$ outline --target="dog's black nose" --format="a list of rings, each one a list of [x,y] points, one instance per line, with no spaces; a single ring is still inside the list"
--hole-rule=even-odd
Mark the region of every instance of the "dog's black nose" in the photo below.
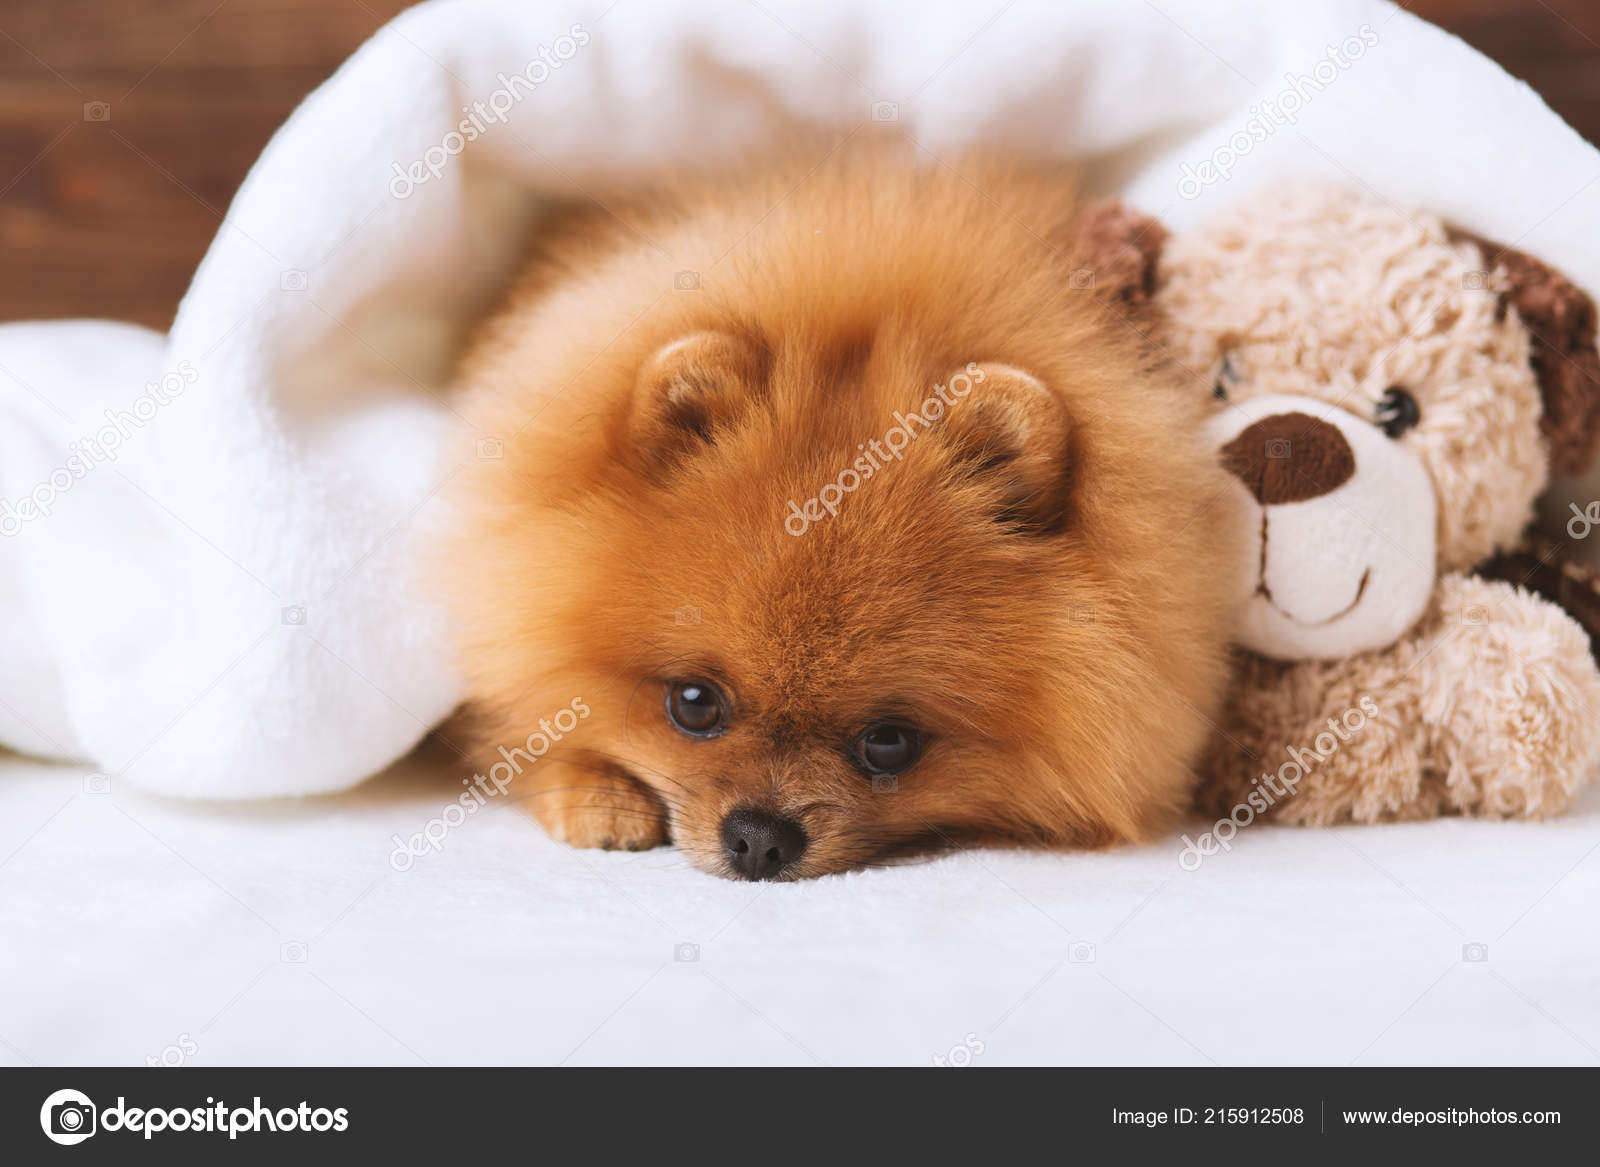
[[[749,880],[775,879],[785,868],[799,858],[806,846],[806,837],[799,824],[750,807],[741,807],[727,814],[722,829],[722,840],[728,860],[738,875]]]

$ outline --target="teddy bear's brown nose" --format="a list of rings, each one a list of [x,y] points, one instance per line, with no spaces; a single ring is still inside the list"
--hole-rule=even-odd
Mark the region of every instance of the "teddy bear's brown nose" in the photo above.
[[[1355,469],[1355,457],[1343,434],[1334,425],[1301,412],[1270,415],[1251,424],[1221,449],[1222,465],[1242,481],[1262,506],[1310,500],[1330,493],[1352,477]]]

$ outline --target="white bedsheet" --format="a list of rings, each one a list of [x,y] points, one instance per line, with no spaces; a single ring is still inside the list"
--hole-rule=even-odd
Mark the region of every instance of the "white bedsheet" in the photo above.
[[[1600,788],[1567,818],[1543,825],[1464,822],[1316,831],[1255,827],[1191,874],[1177,866],[1178,843],[1074,857],[986,851],[797,884],[731,884],[697,873],[670,849],[630,855],[574,851],[549,841],[517,805],[481,810],[403,873],[390,866],[391,835],[419,832],[450,794],[450,777],[415,759],[350,793],[302,802],[217,805],[159,800],[119,784],[100,794],[79,770],[0,762],[0,1063],[229,1064],[761,1063],[895,1064],[1134,1063],[1600,1063]],[[1487,945],[1487,961],[1462,959],[1471,944]]]

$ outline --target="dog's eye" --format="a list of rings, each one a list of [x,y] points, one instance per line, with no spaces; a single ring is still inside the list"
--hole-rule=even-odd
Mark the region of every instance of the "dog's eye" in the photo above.
[[[727,703],[720,690],[706,681],[675,681],[668,689],[666,708],[669,719],[678,730],[690,736],[701,737],[713,737],[724,728],[727,715]]]
[[[910,767],[919,757],[921,750],[920,736],[914,728],[897,723],[885,722],[870,727],[856,739],[854,750],[856,760],[860,768],[869,774],[876,775],[894,774]]]
[[[1397,438],[1416,425],[1420,419],[1420,408],[1413,395],[1402,386],[1390,386],[1385,391],[1375,411],[1375,423],[1391,438]]]

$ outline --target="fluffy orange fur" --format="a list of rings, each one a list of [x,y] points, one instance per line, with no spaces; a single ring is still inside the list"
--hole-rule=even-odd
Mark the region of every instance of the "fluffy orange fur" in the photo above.
[[[1176,380],[1083,269],[1083,215],[1068,175],[990,158],[925,168],[896,147],[877,144],[753,163],[735,173],[663,181],[645,197],[557,215],[542,225],[524,272],[462,361],[463,407],[477,433],[501,442],[500,458],[469,458],[442,584],[456,623],[476,742],[489,762],[508,757],[557,712],[582,705],[584,717],[520,770],[516,789],[552,835],[578,846],[644,848],[670,841],[707,872],[734,874],[721,831],[729,811],[746,806],[799,823],[807,844],[781,878],[815,877],[913,849],[999,842],[1074,848],[1145,837],[1186,805],[1194,760],[1225,680],[1226,590],[1238,549],[1228,536],[1223,473],[1197,439],[1205,395]],[[917,729],[923,754],[892,780],[872,781],[851,750],[864,728],[888,719]],[[686,678],[710,680],[727,695],[726,729],[714,738],[687,737],[666,715],[668,688]],[[949,405],[868,476],[858,460],[933,397]],[[857,470],[855,488],[830,492],[833,514],[808,501]]]

